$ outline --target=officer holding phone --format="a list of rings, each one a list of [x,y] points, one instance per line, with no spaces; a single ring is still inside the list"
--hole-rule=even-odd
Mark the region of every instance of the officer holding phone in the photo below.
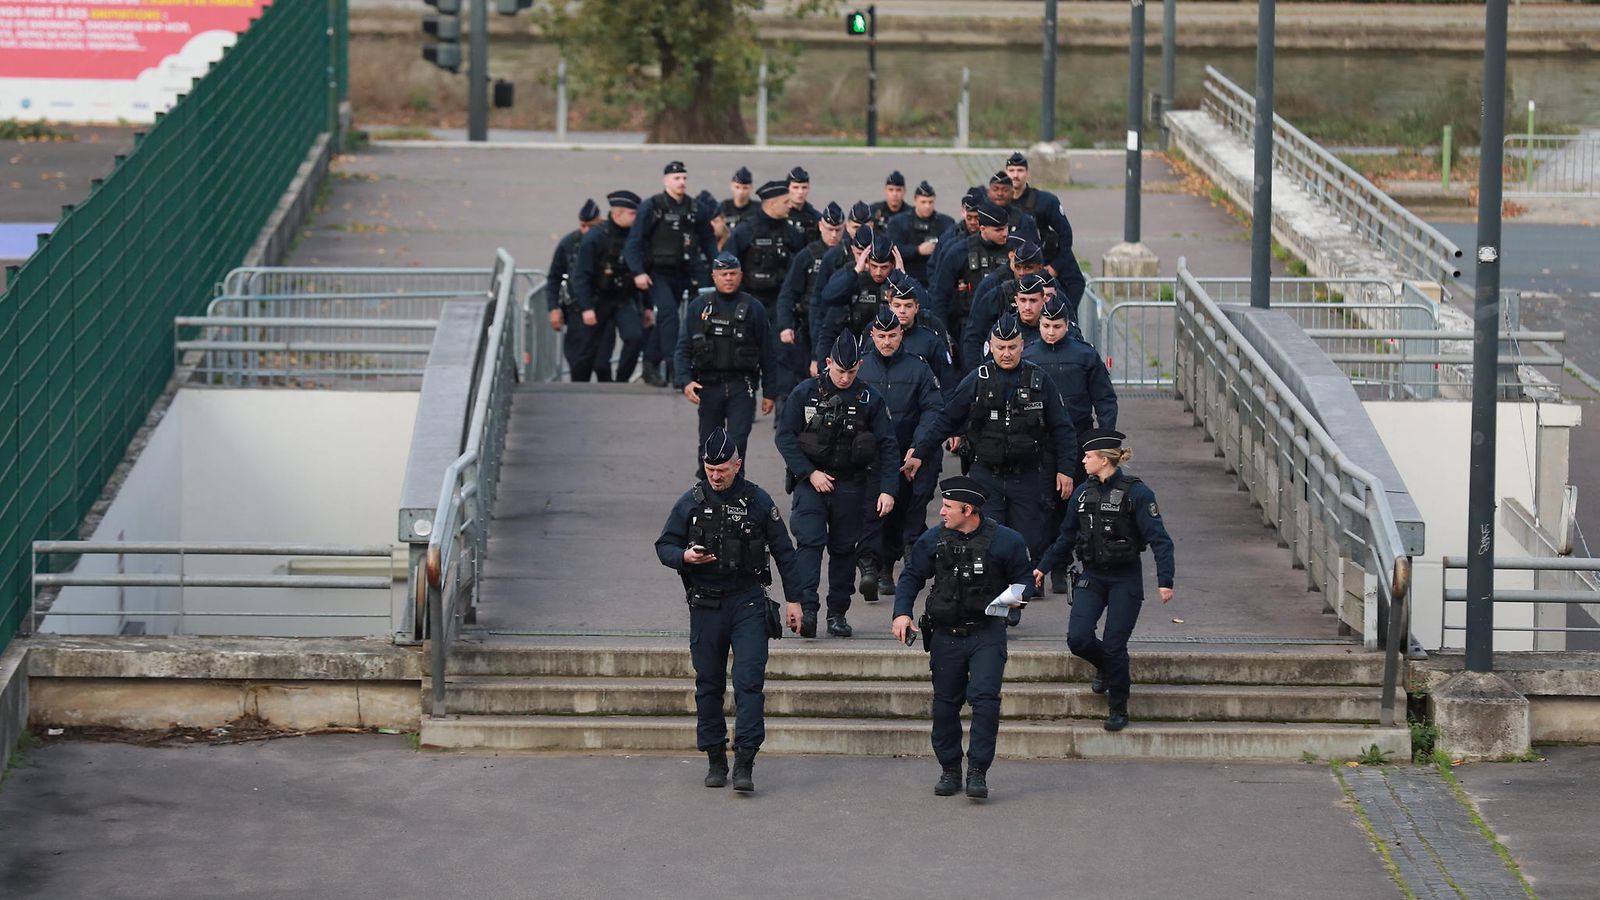
[[[972,706],[965,790],[970,799],[988,798],[987,773],[995,755],[1000,713],[1000,696],[1007,653],[1007,628],[1004,609],[1023,606],[1035,591],[1028,550],[1021,534],[981,515],[987,496],[981,484],[968,476],[957,476],[941,481],[940,527],[927,530],[916,542],[897,583],[892,629],[896,638],[909,643],[915,633],[912,616],[918,594],[929,577],[934,578],[921,622],[924,646],[929,653],[933,687],[932,747],[943,771],[933,793],[950,797],[962,788],[962,727],[960,714],[963,703]]]
[[[699,440],[702,447],[714,429],[726,428],[743,457],[756,411],[758,388],[761,392],[760,411],[763,415],[773,412],[779,373],[774,343],[763,303],[741,289],[743,273],[739,258],[724,250],[712,262],[713,289],[701,292],[690,305],[675,353],[675,385],[699,411]]]

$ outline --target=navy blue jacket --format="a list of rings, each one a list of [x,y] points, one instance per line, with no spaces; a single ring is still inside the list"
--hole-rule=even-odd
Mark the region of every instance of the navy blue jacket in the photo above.
[[[664,203],[665,191],[644,199],[637,208],[637,216],[624,251],[624,257],[629,268],[636,275],[650,273],[649,256],[649,243],[658,220],[658,208]],[[700,215],[693,195],[686,195],[686,201],[691,209],[696,209],[696,235],[700,252],[698,257],[691,255],[690,265],[691,271],[685,274],[693,279],[702,277],[701,270],[708,268],[709,262],[718,252],[714,231],[708,217]]]
[[[956,290],[958,276],[965,270],[968,258],[965,247],[965,238],[951,242],[949,251],[941,254],[938,269],[932,270],[932,282],[929,286],[932,311],[943,321],[949,321]],[[977,296],[977,286],[975,286],[973,296],[975,301]],[[946,246],[941,241],[941,251]]]
[[[928,257],[919,256],[918,248],[921,241],[916,238],[912,229],[916,218],[915,208],[910,208],[894,216],[888,223],[887,233],[891,240],[898,248],[909,272],[924,282],[932,271],[932,261],[942,246],[943,236],[954,223],[949,216],[935,211],[931,217],[933,221],[929,234],[940,241]]]
[[[774,438],[775,444],[790,471],[800,479],[805,479],[818,468],[805,455],[800,446],[798,437],[805,424],[804,412],[807,405],[814,398],[830,396],[837,391],[828,372],[824,371],[817,376],[803,380],[792,391],[777,419]],[[879,476],[879,492],[894,495],[898,488],[900,459],[894,429],[882,395],[858,378],[847,390],[856,392],[864,403],[871,429],[877,440],[877,457],[874,470]]]
[[[1164,526],[1153,491],[1140,480],[1129,485],[1128,500],[1135,514],[1136,526],[1155,558],[1158,587],[1174,587],[1175,564],[1174,545]],[[1047,572],[1053,571],[1066,563],[1075,552],[1078,530],[1077,505],[1090,484],[1100,480],[1090,476],[1083,484],[1077,486],[1067,502],[1066,511],[1058,537],[1042,554],[1035,568]],[[1140,582],[1143,576],[1140,562],[1113,569],[1085,569],[1084,575],[1103,581]],[[1103,483],[1110,487],[1126,480],[1120,469]]]
[[[568,280],[577,264],[579,243],[583,235],[581,230],[575,229],[559,239],[547,271],[547,281],[550,286],[546,290],[547,310],[555,310],[562,305],[564,291],[570,298],[571,290]]]
[[[773,334],[768,330],[765,308],[758,299],[741,291],[731,295],[722,295],[713,288],[702,291],[687,304],[686,320],[680,329],[674,354],[675,386],[680,390],[690,382],[703,380],[693,366],[691,349],[692,319],[699,316],[713,304],[717,310],[731,313],[741,299],[748,299],[752,306],[749,319],[749,334],[761,347],[761,357],[759,377],[763,398],[776,399],[774,378],[779,374]]]
[[[748,264],[746,257],[755,239],[755,226],[758,221],[787,221],[773,219],[758,207],[754,212],[746,216],[732,233],[723,249],[739,258],[742,264]],[[805,248],[806,244],[801,231],[794,227],[785,227],[779,230],[784,235],[791,255],[791,264],[795,255]]]
[[[688,575],[691,586],[721,590],[752,588],[760,583],[747,575],[743,584],[739,579],[715,575],[709,565],[692,565],[684,562],[683,555],[687,548],[690,515],[696,506],[692,489],[683,494],[674,505],[654,545],[661,564]],[[796,554],[788,531],[770,495],[763,489],[746,480],[740,473],[726,492],[712,491],[709,482],[704,482],[706,495],[726,501],[738,496],[746,483],[752,488],[752,512],[764,525],[764,534],[769,553],[776,562],[785,595],[791,602],[799,602]]]
[[[1072,228],[1061,207],[1059,197],[1052,193],[1029,186],[1023,196],[1032,196],[1034,209],[1032,215],[1042,237],[1048,233],[1053,233],[1056,239],[1057,251],[1054,257],[1045,261],[1055,272],[1070,300],[1075,304],[1081,297],[1086,285],[1086,281],[1073,250],[1074,241]],[[1021,208],[1020,199],[1012,201],[1012,205]]]
[[[818,290],[818,299],[813,308],[813,355],[820,365],[826,358],[843,327],[845,306],[856,291],[858,274],[853,262],[836,269],[827,281]],[[882,300],[886,303],[890,292],[888,282],[882,282]]]
[[[581,310],[595,309],[595,286],[608,252],[612,233],[620,228],[609,218],[594,227],[584,236],[577,249],[577,262],[569,281],[569,291],[571,299]],[[637,293],[630,283],[627,296],[631,297]]]
[[[955,373],[948,340],[943,324],[926,312],[919,310],[910,327],[905,329],[902,341],[902,352],[917,357],[930,367],[942,395],[947,398],[952,394],[959,381]]]
[[[956,540],[969,540],[971,536],[940,525],[926,530],[914,544],[896,584],[893,616],[913,616],[917,597],[927,580],[935,575],[935,556],[938,543],[947,536]],[[1025,585],[1023,599],[1029,599],[1037,593],[1033,585],[1032,566],[1025,541],[1017,531],[999,524],[991,541],[987,563],[999,566],[1008,583]]]
[[[907,353],[903,347],[887,359],[873,347],[868,348],[861,362],[858,379],[871,385],[884,397],[895,432],[898,449],[916,446],[926,439],[944,402],[932,370],[921,359]]]
[[[953,436],[965,434],[976,395],[978,378],[985,367],[991,368],[1005,383],[1007,396],[1021,383],[1023,373],[1033,365],[1023,361],[1013,370],[1000,369],[991,362],[977,368],[963,378],[939,415],[937,423],[927,441],[916,445],[916,456],[925,462],[934,459],[939,450],[939,442]],[[1078,438],[1058,392],[1045,391],[1044,414],[1050,452],[1055,453],[1057,473],[1070,476],[1076,471],[1074,454],[1079,446]],[[1072,448],[1072,452],[1062,453],[1057,448]]]
[[[960,339],[961,357],[969,368],[983,357],[983,346],[993,326],[1003,312],[1000,306],[1001,284],[1015,279],[1015,273],[1007,266],[995,270],[986,275],[973,292],[973,302]]]
[[[1048,373],[1061,396],[1075,430],[1081,434],[1093,428],[1115,429],[1118,409],[1117,398],[1107,370],[1096,349],[1071,331],[1054,345],[1042,340],[1026,345],[1022,359],[1038,365]]]
[[[779,330],[793,328],[795,323],[795,310],[803,306],[808,316],[807,321],[815,322],[809,317],[813,311],[817,292],[820,288],[823,278],[820,268],[815,279],[808,285],[808,274],[812,264],[820,262],[813,255],[814,244],[807,244],[795,253],[780,290],[776,312],[776,323]],[[823,259],[836,248],[828,248],[823,253]]]

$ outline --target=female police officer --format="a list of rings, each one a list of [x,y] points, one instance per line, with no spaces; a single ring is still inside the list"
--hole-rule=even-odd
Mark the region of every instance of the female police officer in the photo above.
[[[1127,645],[1143,602],[1143,574],[1139,555],[1148,545],[1155,557],[1160,598],[1164,604],[1173,598],[1174,544],[1165,529],[1153,491],[1139,479],[1121,472],[1120,466],[1131,458],[1132,451],[1122,446],[1123,433],[1099,428],[1088,433],[1083,442],[1083,464],[1089,478],[1073,493],[1057,540],[1040,556],[1033,574],[1036,585],[1042,585],[1044,575],[1074,554],[1084,568],[1073,584],[1073,601],[1068,630],[1068,649],[1097,668],[1090,688],[1096,693],[1108,693],[1109,711],[1103,727],[1109,731],[1120,731],[1128,725],[1127,704],[1130,688]],[[1102,614],[1107,615],[1103,638],[1096,638],[1095,629]]]

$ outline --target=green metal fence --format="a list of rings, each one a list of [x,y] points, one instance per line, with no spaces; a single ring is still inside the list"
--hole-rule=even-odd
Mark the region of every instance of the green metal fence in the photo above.
[[[174,316],[203,313],[215,283],[240,262],[318,135],[329,128],[344,71],[342,0],[276,0],[202,80],[150,128],[81,203],[65,209],[60,222],[23,266],[9,272],[0,302],[0,650],[9,642],[26,610],[32,541],[71,538],[169,377],[173,367],[170,330]]]

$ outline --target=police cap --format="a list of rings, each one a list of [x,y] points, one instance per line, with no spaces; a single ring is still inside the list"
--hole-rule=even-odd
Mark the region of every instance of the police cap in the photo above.
[[[837,368],[848,369],[857,365],[860,361],[860,350],[858,338],[848,329],[844,329],[840,333],[834,343],[828,357]]]
[[[1015,262],[1022,265],[1030,265],[1042,262],[1042,254],[1038,245],[1025,238],[1011,243],[1010,244],[1015,254]]]
[[[877,263],[887,263],[893,261],[894,243],[885,235],[874,235],[868,257],[869,261]]]
[[[893,331],[900,328],[901,324],[899,320],[890,309],[886,303],[879,307],[877,315],[870,326],[873,331],[886,332]]]
[[[849,215],[850,220],[858,224],[862,224],[870,222],[872,217],[870,207],[863,201],[858,201],[850,208]]]
[[[773,199],[787,194],[788,183],[784,181],[777,181],[776,180],[766,182],[756,189],[756,193],[759,199],[764,200]]]
[[[586,199],[580,210],[578,217],[581,222],[590,222],[601,217],[601,212],[598,206],[593,199]]]
[[[830,201],[820,214],[820,220],[825,223],[836,226],[843,224],[844,218],[844,212],[838,203]]]
[[[1024,168],[1028,168],[1029,164],[1026,156],[1020,152],[1014,152],[1006,159],[1005,166],[1019,166]]]
[[[723,427],[717,427],[708,436],[702,448],[703,463],[710,465],[719,465],[730,461],[737,453],[737,446]]]
[[[1030,295],[1043,293],[1048,280],[1042,275],[1035,273],[1030,273],[1019,278],[1017,284],[1017,291],[1018,295],[1026,294]]]
[[[874,236],[871,225],[861,224],[857,229],[853,237],[853,244],[858,249],[870,247],[872,245]]]
[[[992,185],[997,184],[1011,185],[1010,177],[1002,169],[991,176],[988,183]]]
[[[963,196],[960,202],[964,211],[974,211],[985,200],[985,192],[980,188],[975,187],[968,190]]]
[[[981,508],[987,498],[980,482],[968,476],[953,476],[940,482],[940,488],[941,498]]]
[[[636,193],[626,190],[612,191],[606,195],[608,203],[611,207],[630,209],[636,209],[640,202],[640,197]]]
[[[1057,294],[1046,301],[1041,314],[1043,318],[1053,320],[1065,320],[1070,321],[1071,317],[1066,301]]]
[[[894,170],[887,176],[885,186],[897,186],[902,188],[906,186],[906,181],[904,176],[899,170]]]
[[[788,183],[804,183],[809,184],[810,180],[808,172],[803,167],[795,166],[789,172],[787,176]]]
[[[727,251],[722,251],[712,260],[711,267],[714,270],[737,270],[742,269],[742,264],[738,257],[732,253]]]
[[[663,170],[663,175],[683,173],[686,174],[687,170],[683,162],[675,160],[667,163]]]
[[[736,170],[731,179],[733,183],[743,185],[749,185],[753,184],[753,175],[747,167],[742,166]]]
[[[1014,311],[1008,311],[1001,315],[992,328],[990,334],[992,338],[1004,341],[1016,339],[1021,336],[1020,320]]]
[[[1114,450],[1120,448],[1126,435],[1113,429],[1102,429],[1098,428],[1086,432],[1082,439],[1082,449],[1086,452],[1094,450]]]
[[[978,204],[975,208],[980,225],[992,227],[1002,227],[1007,224],[1008,218],[1005,208],[985,200]]]
[[[891,271],[888,282],[892,292],[896,298],[915,298],[920,285],[915,278],[901,270],[897,269]]]
[[[934,197],[935,193],[934,189],[928,181],[924,180],[917,185],[915,192],[915,196],[921,196]]]

